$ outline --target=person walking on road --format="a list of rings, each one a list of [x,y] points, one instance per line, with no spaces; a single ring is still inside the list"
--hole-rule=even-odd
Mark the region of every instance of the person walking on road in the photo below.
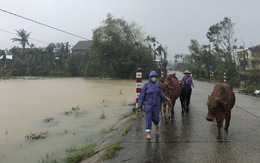
[[[161,101],[166,102],[167,100],[171,100],[166,96],[164,95],[162,91],[161,84],[157,81],[158,77],[156,71],[151,71],[149,75],[149,81],[145,82],[143,86],[139,95],[138,102],[138,108],[141,108],[143,105],[144,107],[146,123],[147,140],[149,140],[151,139],[151,135],[152,121],[156,127],[155,132],[156,130],[156,134],[159,130],[159,125],[161,105]]]
[[[190,101],[192,90],[192,86],[194,89],[194,85],[192,76],[190,74],[192,73],[188,70],[186,70],[183,72],[184,76],[179,80],[183,90],[185,91],[183,96],[182,94],[180,99],[182,102],[182,98],[184,98],[184,96],[187,100],[186,106],[188,110],[189,108]]]

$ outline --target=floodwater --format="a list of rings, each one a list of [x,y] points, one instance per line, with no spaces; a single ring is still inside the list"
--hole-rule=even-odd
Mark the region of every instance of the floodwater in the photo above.
[[[0,80],[0,84],[0,139],[0,162],[16,163],[43,162],[51,158],[58,160],[66,156],[66,149],[79,148],[89,143],[97,141],[104,130],[108,130],[127,113],[131,111],[132,107],[128,105],[135,103],[136,93],[136,85],[135,80],[107,80],[79,78],[25,78],[21,79]],[[44,135],[42,134],[48,131],[46,139],[31,139],[30,134]],[[106,115],[105,119],[100,118],[101,115]],[[73,111],[73,107],[78,109]],[[29,139],[25,138],[29,135]]]

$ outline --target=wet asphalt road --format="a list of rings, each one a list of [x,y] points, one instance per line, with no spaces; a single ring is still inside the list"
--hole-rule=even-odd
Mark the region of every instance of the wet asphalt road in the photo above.
[[[200,81],[195,81],[195,88],[192,93],[190,108],[190,112],[182,115],[179,99],[177,101],[175,107],[174,117],[172,122],[166,123],[161,120],[160,123],[160,130],[158,134],[152,133],[152,139],[149,141],[146,140],[145,125],[145,120],[141,118],[135,121],[133,130],[121,139],[122,145],[124,148],[117,153],[117,156],[104,162],[111,163],[116,163],[120,162],[131,163],[143,163],[147,162],[164,163],[170,163],[174,162],[189,163],[197,162],[202,163],[217,163],[221,162],[228,163],[256,163],[260,162],[260,97],[249,96],[238,93],[238,89],[234,89],[236,97],[236,102],[232,112],[230,125],[228,133],[225,133],[222,127],[222,141],[217,141],[217,127],[215,121],[211,122],[206,121],[207,109],[207,98],[213,89],[214,84]],[[176,77],[180,77],[179,73]]]

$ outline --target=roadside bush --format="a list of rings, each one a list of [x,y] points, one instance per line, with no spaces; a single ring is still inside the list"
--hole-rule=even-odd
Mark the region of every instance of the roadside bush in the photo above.
[[[252,94],[255,90],[259,90],[260,88],[260,75],[259,70],[253,70],[245,72],[244,72],[240,74],[240,78],[239,83],[240,81],[240,86],[239,86],[241,91],[247,94]]]

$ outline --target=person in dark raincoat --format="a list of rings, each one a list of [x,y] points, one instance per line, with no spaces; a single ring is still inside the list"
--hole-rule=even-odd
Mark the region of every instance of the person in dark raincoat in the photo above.
[[[193,79],[191,75],[191,72],[188,70],[186,70],[183,72],[184,76],[179,80],[180,82],[182,87],[185,87],[185,95],[187,99],[186,107],[189,108],[191,95],[192,93],[192,86],[194,89],[194,84]]]
[[[160,131],[159,130],[159,124],[160,116],[159,118],[161,107],[161,101],[166,102],[167,100],[171,100],[166,96],[164,95],[161,88],[161,84],[157,81],[158,77],[156,71],[151,71],[149,75],[149,81],[148,81],[145,83],[144,84],[139,95],[138,102],[138,106],[140,109],[143,105],[144,107],[146,123],[147,140],[150,140],[151,138],[151,134],[150,136],[152,125],[152,121],[156,127],[156,132]]]

